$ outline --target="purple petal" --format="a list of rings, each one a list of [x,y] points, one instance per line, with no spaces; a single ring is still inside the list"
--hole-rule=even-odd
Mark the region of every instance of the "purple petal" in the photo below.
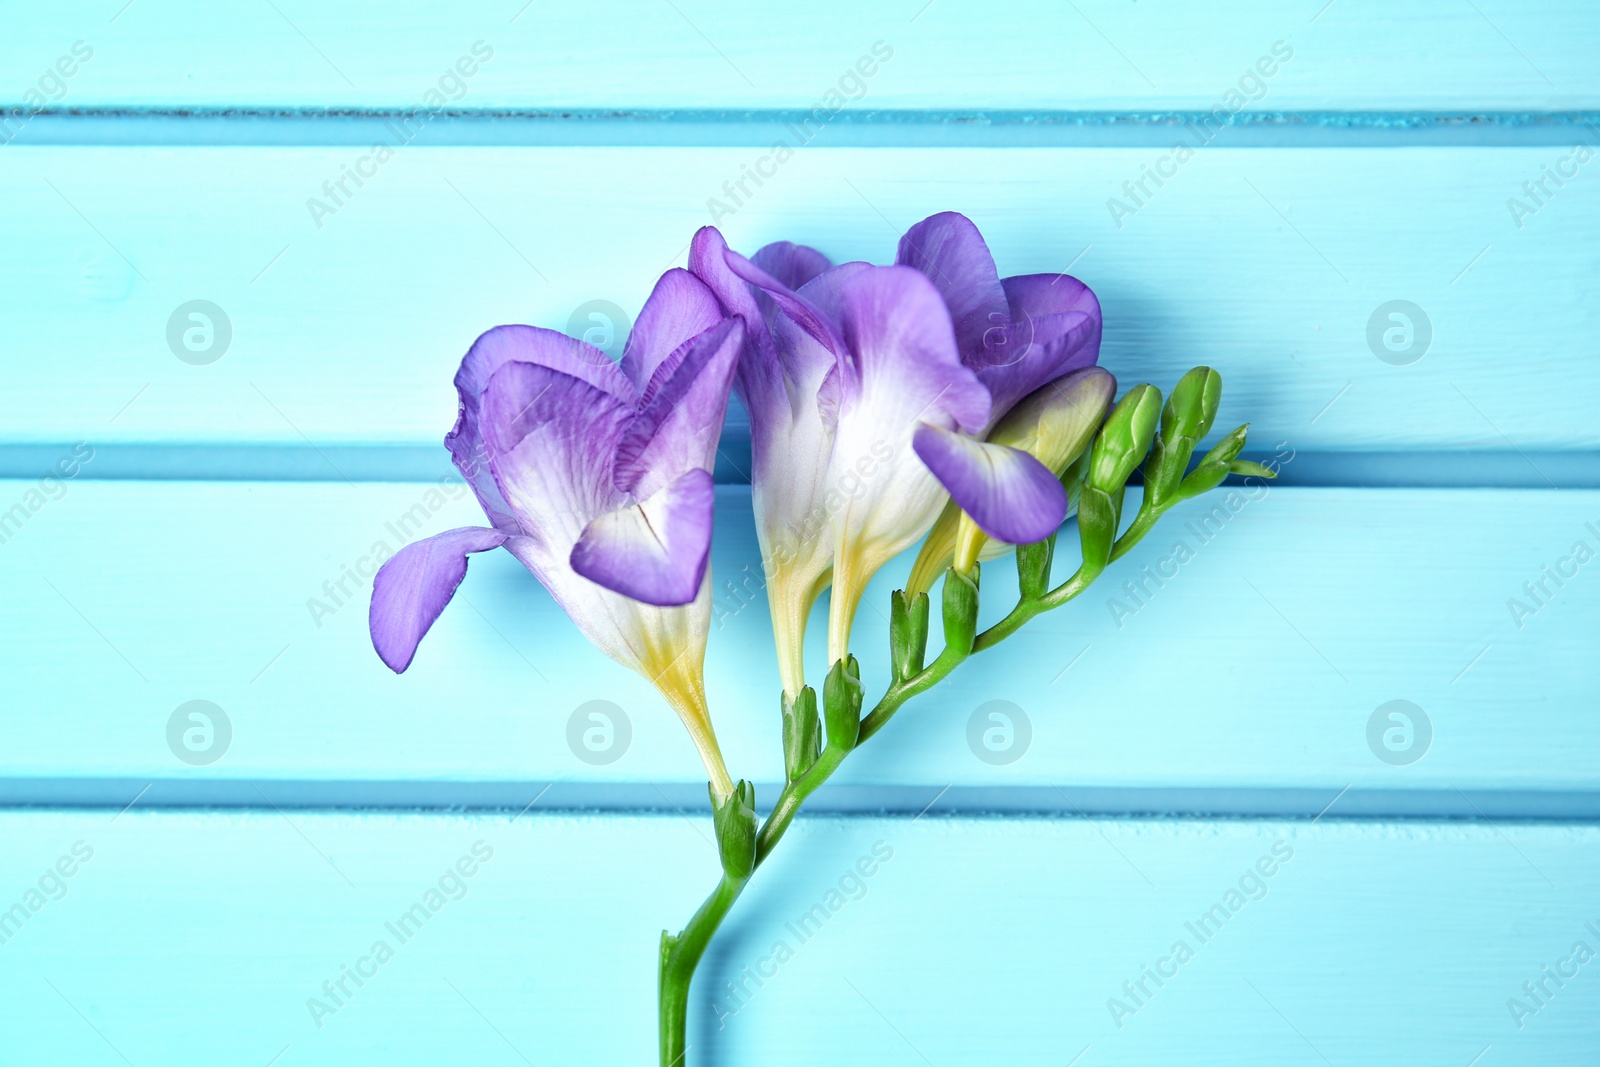
[[[568,373],[617,396],[630,399],[635,395],[633,388],[606,355],[598,349],[554,331],[519,325],[495,327],[480,336],[466,354],[455,377],[460,404],[457,423],[445,440],[454,462],[472,487],[493,526],[508,533],[518,533],[518,521],[494,481],[482,440],[481,421],[482,396],[492,375],[509,361],[532,363]]]
[[[691,272],[711,290],[726,314],[737,316],[744,322],[746,333],[745,351],[741,357],[735,380],[736,387],[751,411],[776,403],[784,394],[782,372],[763,312],[750,285],[733,273],[726,260],[728,247],[720,232],[708,225],[698,231],[691,242],[689,264]]]
[[[1094,294],[1083,283],[1067,275],[1043,274],[1008,278],[1002,281],[1010,303],[1011,322],[1003,332],[991,332],[983,363],[975,367],[994,399],[994,419],[998,419],[1017,401],[1050,380],[1097,363],[1101,333],[1100,309]]]
[[[841,413],[863,402],[873,411],[872,418],[888,430],[921,420],[938,421],[941,414],[965,432],[979,432],[988,422],[991,404],[987,390],[961,362],[946,305],[929,279],[908,267],[864,267],[846,279],[841,306],[841,324],[847,355],[840,363]]]
[[[730,250],[724,254],[727,264],[734,274],[761,290],[774,301],[780,311],[835,356],[842,354],[843,344],[835,324],[825,311],[805,297],[797,293],[738,253]]]
[[[961,354],[970,361],[979,360],[987,338],[998,338],[990,330],[1003,330],[1011,319],[1010,309],[993,259],[976,225],[960,213],[946,212],[931,216],[911,228],[900,241],[896,263],[916,269],[930,278],[947,304]]]
[[[385,664],[397,674],[407,670],[419,643],[451,598],[466,574],[468,554],[496,548],[508,541],[506,532],[478,527],[464,527],[447,531],[404,547],[382,565],[375,576],[369,614],[369,627],[374,648]]]
[[[827,270],[832,265],[827,257],[811,247],[784,241],[769,244],[761,248],[750,259],[756,266],[790,290],[797,290]]]
[[[1080,280],[1069,275],[1045,273],[1004,278],[1001,283],[1007,298],[1011,318],[1038,317],[1072,311],[1084,312],[1099,320],[1101,313],[1099,303],[1094,293]]]
[[[986,443],[925,423],[917,429],[912,447],[950,493],[953,499],[989,537],[1012,544],[1029,544],[1045,539],[1059,528],[1066,515],[1069,499],[1060,481],[1033,456],[1012,447]]]
[[[524,325],[508,325],[494,328],[481,335],[469,351],[457,376],[458,390],[466,377],[476,384],[480,395],[496,371],[510,361],[534,364],[572,376],[620,399],[632,401],[638,393],[618,366],[601,349],[557,331]]]
[[[571,566],[577,573],[606,588],[648,604],[665,607],[688,604],[696,598],[707,568],[713,523],[714,489],[711,474],[696,467],[638,504],[605,513],[590,522],[571,552]]]
[[[711,469],[728,399],[732,378],[745,339],[742,320],[730,317],[696,337],[663,362],[647,388],[645,405],[626,427],[616,451],[614,474],[617,489],[638,496],[649,496],[691,468]]]
[[[641,310],[626,343],[620,367],[641,394],[661,363],[687,341],[720,322],[724,316],[715,296],[709,288],[686,270],[675,268],[663,273]]]
[[[539,365],[513,361],[502,366],[491,378],[483,398],[482,412],[485,446],[497,486],[516,515],[523,532],[546,546],[569,546],[592,518],[617,506],[624,499],[611,480],[613,465],[622,434],[635,415],[632,405],[577,378]]]

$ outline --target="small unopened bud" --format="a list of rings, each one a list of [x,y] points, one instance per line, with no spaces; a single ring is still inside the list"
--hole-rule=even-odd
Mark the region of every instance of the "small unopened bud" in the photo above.
[[[1176,495],[1178,500],[1190,499],[1216,487],[1232,472],[1230,468],[1239,452],[1245,447],[1248,424],[1236,428],[1226,436],[1203,457],[1199,465],[1182,480]]]
[[[1051,381],[1024,397],[1004,416],[986,438],[989,443],[1006,445],[1029,453],[1059,478],[1087,448],[1104,418],[1115,392],[1115,378],[1102,368],[1092,367],[1076,371]]]
[[[1229,433],[1203,457],[1202,463],[1220,462],[1225,463],[1233,461],[1245,447],[1247,438],[1248,424],[1243,424]]]
[[[1184,375],[1173,389],[1163,410],[1161,425],[1161,437],[1169,443],[1179,437],[1187,437],[1196,443],[1204,438],[1211,428],[1219,406],[1223,382],[1219,373],[1209,367],[1201,366],[1192,369]]]
[[[1088,480],[1089,485],[1109,493],[1121,488],[1148,452],[1160,419],[1161,411],[1161,395],[1159,390],[1148,384],[1141,384],[1129,391],[1111,410],[1094,443]]]

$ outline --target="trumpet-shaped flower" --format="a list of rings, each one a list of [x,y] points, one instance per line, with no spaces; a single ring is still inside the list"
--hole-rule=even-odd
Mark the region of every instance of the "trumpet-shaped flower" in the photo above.
[[[722,249],[720,272],[709,256],[694,264],[733,314],[742,314],[736,300],[754,303],[756,296],[733,282],[740,279],[771,303],[759,310],[773,344],[770,350],[747,344],[741,386],[750,409],[753,435],[778,453],[755,474],[762,494],[785,495],[797,483],[816,487],[808,503],[828,526],[801,536],[810,565],[811,598],[830,576],[833,586],[829,638],[830,660],[844,658],[856,607],[868,581],[880,567],[927,532],[944,505],[946,471],[1003,501],[994,510],[994,522],[1019,541],[1038,528],[1054,529],[1066,512],[1061,484],[1031,456],[972,440],[989,426],[994,410],[990,392],[961,358],[949,311],[935,284],[915,269],[851,263],[828,269],[794,289],[756,262]],[[793,425],[797,408],[810,420],[814,408],[825,448],[800,448],[793,433],[766,434],[763,427]],[[803,614],[779,643],[789,642],[796,677]],[[773,534],[784,520],[758,503],[758,526]],[[948,452],[969,445],[984,453],[975,459]],[[791,260],[763,249],[762,258],[782,264]],[[763,390],[762,374],[779,385]],[[774,474],[783,480],[760,484]],[[705,239],[714,250],[721,240]]]
[[[832,567],[831,509],[837,506],[839,491],[827,478],[835,426],[834,404],[820,400],[837,360],[779,309],[771,297],[734,274],[726,260],[727,246],[717,229],[705,226],[692,239],[689,268],[713,290],[723,310],[745,322],[745,347],[734,382],[749,412],[752,441],[752,498],[784,693],[792,700],[803,686],[803,643],[806,620],[818,596],[827,585]],[[810,248],[783,242],[762,247],[751,261],[787,289],[800,290],[831,267],[826,257]]]
[[[690,268],[713,289],[726,312],[744,319],[748,333],[737,384],[750,411],[755,467],[752,480],[785,691],[792,696],[804,682],[801,658],[805,620],[818,593],[833,582],[829,660],[843,657],[859,596],[877,568],[929,531],[947,495],[1011,544],[1047,537],[1066,516],[1066,494],[1055,475],[1026,452],[984,436],[1015,403],[1045,383],[1096,361],[1101,329],[1099,305],[1085,285],[1063,274],[1000,278],[981,235],[966,217],[948,212],[923,221],[905,235],[893,269],[851,262],[831,269],[819,252],[788,244],[766,246],[749,261],[730,250],[711,227],[696,234]]]
[[[469,554],[503,546],[531,571],[589,640],[609,656],[652,680],[684,721],[720,797],[733,790],[712,730],[703,685],[703,662],[710,617],[709,551],[714,497],[710,470],[744,333],[742,322],[725,317],[711,292],[685,270],[671,270],[661,278],[638,317],[619,366],[595,347],[556,332],[524,326],[501,326],[482,335],[468,352],[455,379],[460,399],[460,417],[445,442],[492,525],[451,530],[405,547],[383,565],[375,579],[370,615],[373,646],[388,667],[399,673],[409,667],[418,644],[463,580]]]

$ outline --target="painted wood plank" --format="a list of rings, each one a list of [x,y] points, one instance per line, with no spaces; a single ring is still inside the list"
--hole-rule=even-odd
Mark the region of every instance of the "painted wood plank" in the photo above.
[[[705,962],[691,1005],[691,1063],[1056,1064],[1348,1064],[1579,1063],[1600,1049],[1600,988],[1591,959],[1574,970],[1574,945],[1600,948],[1600,829],[1533,825],[1025,820],[802,819],[742,899]],[[694,909],[708,886],[710,821],[662,817],[490,817],[321,814],[179,815],[130,812],[0,814],[3,903],[20,902],[64,856],[71,871],[3,943],[7,1061],[142,1064],[433,1062],[576,1064],[649,1062],[653,1046],[656,937]],[[1549,995],[1517,1025],[1507,1003],[1541,980]],[[420,902],[402,940],[389,927]],[[312,997],[333,1009],[312,1022]],[[1132,1009],[1114,1022],[1113,997]],[[1541,968],[1567,971],[1559,987]],[[367,972],[359,988],[343,968]],[[1158,987],[1144,967],[1167,972]]]
[[[1589,59],[1600,45],[1600,28],[1582,5],[1483,0],[1471,6],[1436,0],[1397,7],[1369,0],[1234,1],[1201,7],[1175,0],[1127,5],[1098,0],[1065,6],[1038,1],[996,9],[962,0],[899,3],[826,0],[800,8],[730,9],[707,0],[665,4],[626,0],[597,7],[570,0],[471,2],[444,6],[420,2],[319,5],[300,0],[219,10],[195,0],[153,5],[97,0],[20,11],[0,47],[0,61],[9,72],[3,99],[21,101],[31,88],[69,107],[391,108],[417,106],[431,90],[454,106],[474,108],[809,108],[833,90],[854,107],[885,109],[1206,109],[1221,101],[1277,43],[1293,58],[1244,90],[1270,110],[1509,109],[1592,107],[1600,100],[1600,78]],[[77,40],[93,50],[92,58],[68,77],[52,81],[47,74]],[[890,59],[854,82],[847,77],[876,44]],[[451,76],[462,56],[470,75]]]
[[[1600,584],[1580,557],[1600,549],[1600,492],[1347,490],[1244,487],[1182,507],[1088,594],[975,660],[908,710],[845,768],[840,783],[874,787],[944,787],[1049,790],[1053,787],[1312,789],[1319,809],[1345,786],[1365,790],[1598,790],[1600,665],[1591,654],[1600,618]],[[586,645],[529,574],[504,552],[476,557],[457,598],[428,635],[410,672],[394,677],[371,653],[365,620],[372,560],[415,536],[482,520],[460,486],[409,485],[75,482],[68,482],[0,546],[0,577],[8,607],[0,636],[6,731],[0,773],[5,780],[118,778],[140,785],[159,780],[355,781],[397,780],[586,783],[644,790],[652,783],[694,785],[704,779],[683,730],[645,683]],[[716,597],[707,672],[715,722],[733,773],[764,783],[781,779],[775,665],[746,488],[720,487],[713,568]],[[206,766],[181,761],[167,730],[182,704],[212,701],[231,722],[231,739]],[[888,597],[910,565],[903,557],[874,582],[856,630],[869,693],[883,691]],[[1380,705],[1410,700],[1432,728],[1412,763],[1386,763],[1368,733]],[[601,765],[581,759],[568,734],[583,705],[609,700],[628,721],[630,740]],[[969,737],[992,700],[1011,701],[1030,724],[1027,742],[996,740],[1009,763],[987,762]],[[997,619],[1015,598],[1015,572],[1002,560],[985,575],[985,616]],[[814,676],[825,670],[820,610],[811,632]],[[29,501],[30,483],[4,482],[0,502]]]
[[[601,299],[633,315],[659,272],[682,261],[691,233],[709,220],[706,203],[754,157],[740,149],[412,149],[399,153],[318,229],[305,205],[358,156],[338,149],[12,149],[0,169],[6,254],[0,257],[0,433],[7,442],[213,442],[435,445],[454,420],[453,369],[478,332],[502,321],[581,329]],[[1600,312],[1586,282],[1600,271],[1600,184],[1571,181],[1517,229],[1506,202],[1564,151],[1534,148],[1201,151],[1132,215],[1112,221],[1107,200],[1163,156],[1153,150],[815,150],[796,155],[722,226],[745,249],[781,237],[809,242],[840,258],[890,259],[900,230],[933,211],[960,207],[980,222],[1008,274],[1071,268],[1099,291],[1108,317],[1104,362],[1125,378],[1169,383],[1196,362],[1218,366],[1230,384],[1229,410],[1254,421],[1256,441],[1306,450],[1469,448],[1527,452],[1600,446],[1589,398],[1600,390]],[[226,349],[182,308],[196,299],[219,305],[231,331]],[[1409,333],[1383,310],[1396,300],[1419,305],[1429,328]]]

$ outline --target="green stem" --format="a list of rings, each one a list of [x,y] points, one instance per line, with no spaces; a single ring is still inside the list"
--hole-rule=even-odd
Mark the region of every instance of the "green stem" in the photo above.
[[[659,978],[660,1067],[684,1067],[687,1052],[686,1035],[688,996],[696,968],[711,939],[743,889],[748,879],[735,879],[724,873],[717,887],[676,937],[663,932]]]
[[[863,718],[855,747],[827,745],[813,766],[802,776],[787,783],[756,839],[756,863],[758,867],[776,847],[803,804],[839,768],[850,753],[878,732],[909,699],[940,683],[971,654],[995,646],[1033,618],[1078,596],[1099,576],[1101,570],[1080,568],[1069,580],[1043,596],[1021,601],[1005,618],[976,637],[971,653],[947,646],[937,659],[910,678],[893,683],[875,707]],[[743,888],[746,880],[735,880],[725,876],[678,937],[663,936],[660,987],[661,1067],[684,1067],[687,999],[694,972],[707,945]],[[1160,510],[1142,511],[1115,545],[1110,559],[1120,558],[1144,536],[1160,516]]]

